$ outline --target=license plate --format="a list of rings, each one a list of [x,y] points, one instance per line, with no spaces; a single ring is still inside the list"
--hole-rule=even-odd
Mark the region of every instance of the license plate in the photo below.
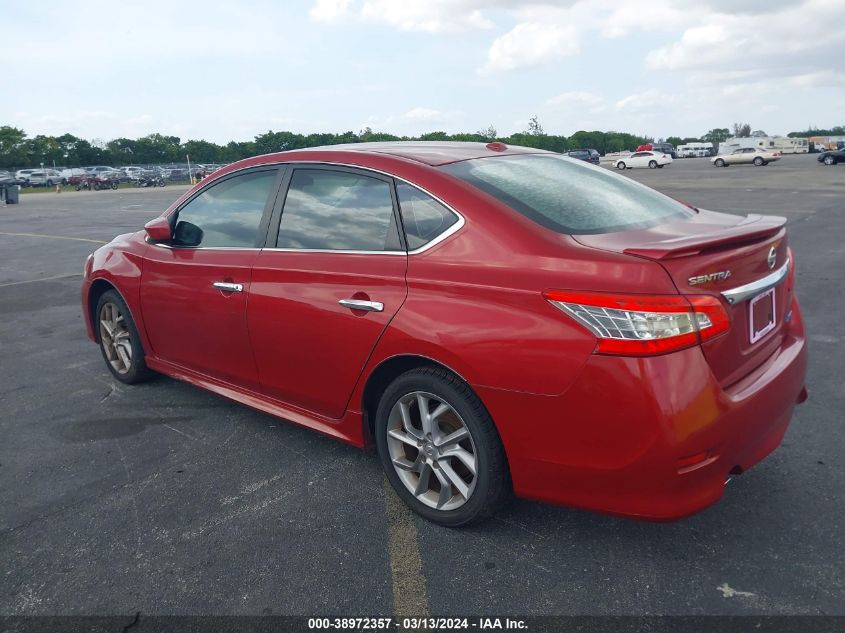
[[[775,307],[775,288],[773,288],[751,299],[749,306],[750,342],[753,344],[762,338],[776,326]]]

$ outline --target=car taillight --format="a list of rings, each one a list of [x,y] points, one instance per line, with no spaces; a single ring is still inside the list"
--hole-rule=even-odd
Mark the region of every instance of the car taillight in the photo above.
[[[709,295],[622,295],[592,292],[548,291],[542,294],[553,305],[579,322],[598,339],[596,353],[641,356],[662,354],[694,346],[726,332],[730,327],[730,317],[721,300]]]

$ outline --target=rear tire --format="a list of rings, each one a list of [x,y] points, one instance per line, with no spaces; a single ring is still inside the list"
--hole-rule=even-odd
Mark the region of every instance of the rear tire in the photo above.
[[[759,167],[765,165],[765,161],[760,157],[756,157],[753,161],[754,165]]]
[[[658,167],[658,165],[656,161],[653,160],[649,162],[648,165],[650,169],[654,169]]]
[[[136,326],[128,308],[121,296],[116,290],[108,290],[100,296],[94,314],[94,324],[101,352],[109,370],[116,379],[128,385],[146,381],[155,374],[145,364],[145,355]]]
[[[491,515],[507,501],[511,494],[510,477],[503,447],[497,431],[487,410],[469,386],[454,374],[439,368],[429,367],[415,369],[402,374],[389,385],[380,399],[375,418],[375,434],[378,453],[387,477],[398,496],[414,511],[432,522],[449,527],[458,527]]]

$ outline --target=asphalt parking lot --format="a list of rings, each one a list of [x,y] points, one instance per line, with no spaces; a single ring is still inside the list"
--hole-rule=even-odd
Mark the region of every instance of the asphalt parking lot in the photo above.
[[[845,407],[845,293],[845,166],[823,167],[807,155],[787,157],[768,167],[712,168],[705,159],[678,160],[667,169],[628,171],[626,175],[705,208],[736,213],[770,213],[788,216],[810,346],[809,401],[799,408],[782,447],[755,468],[731,482],[721,503],[690,519],[670,524],[643,523],[517,500],[496,518],[468,529],[444,530],[410,514],[387,488],[375,454],[355,449],[163,376],[142,386],[127,387],[112,380],[95,345],[85,337],[78,294],[85,255],[118,233],[137,229],[176,198],[184,188],[27,194],[18,206],[0,207],[0,597],[1,615],[92,614],[335,614],[339,615],[630,614],[845,614],[843,418]]]

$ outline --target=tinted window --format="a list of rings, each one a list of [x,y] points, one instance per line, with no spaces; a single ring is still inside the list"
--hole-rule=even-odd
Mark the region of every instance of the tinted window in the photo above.
[[[174,244],[182,246],[225,247],[255,247],[258,229],[267,199],[273,187],[277,174],[275,170],[252,172],[230,178],[207,188],[179,211],[174,232]]]
[[[389,182],[348,172],[306,169],[296,169],[293,174],[283,209],[277,244],[280,248],[332,250],[356,250],[371,251],[400,250],[399,233],[395,222]]]
[[[668,218],[690,216],[694,212],[672,199],[632,180],[583,162],[555,155],[521,155],[475,159],[444,165],[442,169],[480,189],[543,226],[564,233],[603,233],[620,230],[653,226]]]
[[[441,234],[458,221],[458,217],[443,205],[428,195],[416,188],[405,183],[397,183],[397,190],[404,229],[409,250],[414,250],[423,246]]]

